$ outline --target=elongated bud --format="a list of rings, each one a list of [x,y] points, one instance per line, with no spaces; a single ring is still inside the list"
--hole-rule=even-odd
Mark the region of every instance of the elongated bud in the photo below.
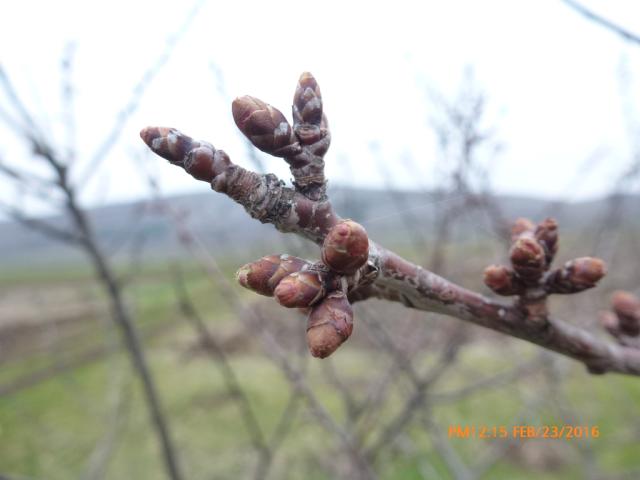
[[[224,177],[224,173],[232,163],[224,151],[215,149],[210,143],[194,140],[175,129],[163,127],[146,127],[140,133],[141,137],[154,153],[168,160],[173,164],[181,167],[195,178],[202,181],[211,182],[218,177]]]
[[[321,156],[325,153],[329,146],[329,138],[327,130],[326,120],[323,114],[322,98],[319,87],[314,77],[309,72],[304,72],[300,77],[295,92],[292,110],[294,122],[294,128],[295,134],[301,144],[306,145],[316,144],[314,153]],[[321,138],[325,140],[320,142]]]
[[[516,219],[511,229],[511,234],[512,242],[515,242],[519,236],[526,232],[534,232],[536,228],[535,224],[530,220],[526,218],[522,217],[517,219]]]
[[[510,252],[510,258],[515,272],[527,283],[536,283],[543,273],[546,265],[545,254],[543,247],[532,237],[528,236],[520,236],[513,245]]]
[[[308,347],[312,356],[320,358],[325,358],[332,354],[352,333],[353,325],[353,311],[351,306],[344,293],[340,291],[335,291],[326,296],[320,303],[313,308],[308,318],[307,331],[307,341]]]
[[[546,258],[548,265],[552,261],[558,249],[558,225],[556,220],[552,218],[547,218],[537,226],[535,233],[535,238],[542,244],[545,249]]]
[[[594,287],[600,279],[606,275],[606,263],[600,259],[591,257],[582,257],[566,262],[562,268],[557,269],[550,273],[545,282],[547,288],[550,293],[576,293]]]
[[[193,147],[199,145],[192,138],[179,132],[177,129],[165,127],[146,127],[139,132],[142,139],[154,153],[174,163],[178,162],[182,162],[186,155]]]
[[[324,295],[325,291],[324,284],[321,273],[316,271],[302,271],[293,273],[287,276],[280,281],[274,291],[275,299],[283,306],[289,308],[302,308],[311,306],[318,302]]]
[[[351,220],[345,220],[333,226],[325,238],[321,251],[322,260],[332,271],[345,275],[350,275],[354,273],[367,262],[369,246],[368,237],[365,229],[359,224]]]
[[[612,297],[612,303],[613,309],[619,320],[619,329],[625,334],[631,336],[636,336],[640,335],[640,299],[631,293],[624,291],[616,291]]]
[[[322,99],[319,86],[312,74],[308,72],[303,72],[299,79],[294,96],[293,107],[293,115],[295,123],[305,123],[320,126],[322,119]]]
[[[283,156],[291,154],[293,146],[292,129],[285,117],[280,111],[268,104],[256,98],[249,96],[245,96],[234,99],[232,106],[232,113],[236,124],[242,132],[258,149],[275,156]]]
[[[244,287],[262,295],[269,296],[273,296],[275,289],[280,281],[289,274],[296,272],[303,268],[308,262],[300,258],[288,255],[270,255],[262,258],[257,261],[245,265],[239,269],[236,275],[238,282]]]
[[[491,265],[484,270],[484,282],[491,290],[500,295],[507,296],[520,294],[524,290],[524,286],[520,280],[516,276],[512,270],[504,266],[498,265]]]

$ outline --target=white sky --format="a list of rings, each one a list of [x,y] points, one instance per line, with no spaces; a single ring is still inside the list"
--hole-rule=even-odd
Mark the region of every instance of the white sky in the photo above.
[[[640,115],[632,106],[640,97],[640,47],[632,47],[610,32],[582,18],[558,0],[466,0],[415,2],[281,2],[265,1],[241,2],[208,0],[166,64],[145,93],[139,110],[127,123],[118,146],[111,153],[83,197],[88,204],[135,198],[148,192],[131,154],[144,151],[137,132],[145,125],[170,125],[227,151],[237,163],[248,165],[227,101],[219,95],[210,65],[213,61],[223,70],[230,97],[251,94],[277,106],[288,116],[297,75],[309,69],[320,83],[334,139],[326,160],[330,182],[363,185],[385,185],[368,146],[375,140],[390,165],[398,165],[391,183],[400,186],[427,188],[434,185],[435,142],[428,124],[430,104],[425,91],[425,83],[446,93],[454,93],[468,65],[489,98],[489,118],[505,148],[496,165],[492,182],[497,191],[549,197],[583,198],[603,194],[629,162],[634,147],[627,113],[636,114],[636,139]],[[29,105],[57,139],[64,139],[60,106],[60,60],[68,42],[76,42],[74,81],[77,91],[78,146],[82,158],[89,156],[103,139],[140,76],[160,54],[168,36],[177,30],[194,3],[171,1],[37,1],[7,2],[0,18],[0,59]],[[640,2],[629,0],[584,0],[584,4],[636,32],[640,32]],[[150,157],[147,166],[157,172],[164,191],[172,193],[206,189],[175,168]],[[31,160],[12,140],[9,132],[1,129],[0,156],[22,164]],[[597,151],[607,152],[598,168],[576,185],[575,178],[587,159]],[[287,180],[290,176],[284,161],[267,157],[269,169]],[[411,173],[398,158],[408,151],[417,165]],[[621,71],[627,72],[629,97],[621,95]],[[11,192],[6,183],[0,183],[3,192]]]

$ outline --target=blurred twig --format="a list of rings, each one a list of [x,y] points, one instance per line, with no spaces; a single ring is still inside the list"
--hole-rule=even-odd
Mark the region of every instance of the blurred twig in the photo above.
[[[625,40],[633,44],[640,45],[640,36],[603,17],[573,0],[562,0],[565,4],[586,18],[617,34]]]
[[[88,163],[79,174],[77,184],[85,186],[98,171],[102,162],[117,142],[128,120],[138,109],[141,99],[151,83],[169,60],[178,43],[186,33],[206,0],[196,0],[190,11],[178,29],[167,38],[164,48],[153,64],[148,67],[132,90],[130,97],[118,113],[111,128],[91,157]]]

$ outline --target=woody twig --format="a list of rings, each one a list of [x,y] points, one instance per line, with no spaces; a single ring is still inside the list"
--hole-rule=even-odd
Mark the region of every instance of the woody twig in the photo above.
[[[328,356],[347,339],[353,327],[352,303],[374,297],[401,303],[406,307],[446,314],[541,346],[584,363],[591,373],[616,372],[640,376],[640,349],[627,344],[606,342],[585,329],[557,319],[549,313],[546,300],[549,294],[572,294],[593,287],[606,271],[603,261],[588,257],[577,258],[556,269],[550,268],[558,246],[556,221],[549,219],[536,226],[528,220],[519,220],[514,228],[510,267],[492,266],[485,273],[485,281],[496,294],[514,296],[515,300],[499,300],[468,290],[408,261],[371,240],[362,226],[339,217],[326,194],[324,159],[331,139],[317,82],[310,73],[303,73],[293,98],[293,128],[280,111],[253,97],[241,97],[233,102],[233,116],[239,128],[256,147],[289,163],[294,180],[291,188],[272,174],[260,175],[233,163],[227,154],[208,143],[194,140],[172,128],[148,127],[142,130],[141,137],[153,151],[242,205],[252,217],[264,223],[272,223],[279,231],[298,234],[321,247],[321,261],[310,261],[285,255],[272,255],[239,269],[238,280],[242,285],[264,295],[272,295],[284,306],[310,309],[307,327],[307,336],[311,354],[320,357]]]

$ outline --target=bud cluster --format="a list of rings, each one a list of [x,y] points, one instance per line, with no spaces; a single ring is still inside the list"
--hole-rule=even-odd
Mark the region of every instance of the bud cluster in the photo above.
[[[484,283],[498,295],[521,295],[529,288],[541,287],[548,293],[576,293],[593,287],[606,273],[606,265],[602,260],[590,257],[582,257],[567,262],[562,267],[549,271],[558,249],[558,224],[553,218],[547,218],[537,225],[525,218],[519,218],[514,224],[511,231],[512,246],[509,252],[511,267],[492,265],[484,271]]]
[[[237,273],[238,282],[244,287],[265,296],[273,296],[283,307],[309,309],[307,332],[307,341],[310,352],[314,357],[325,358],[335,351],[351,334],[353,327],[353,311],[346,294],[342,289],[341,277],[353,275],[367,263],[369,246],[367,233],[362,226],[351,220],[343,220],[335,225],[327,234],[321,250],[322,263],[313,263],[297,257],[286,255],[270,255],[241,267]]]
[[[599,280],[605,276],[606,272],[606,264],[601,259],[590,257],[582,257],[566,262],[562,268],[556,269],[550,273],[546,280],[546,285],[550,293],[560,293],[567,294],[576,293],[594,287]]]
[[[312,74],[305,72],[299,78],[294,95],[292,108],[293,128],[281,111],[261,100],[251,96],[238,97],[233,101],[232,112],[235,123],[240,130],[253,145],[264,152],[277,157],[283,157],[290,167],[293,176],[295,189],[308,198],[318,202],[326,198],[326,180],[324,174],[324,157],[330,145],[331,138],[326,119],[323,113],[323,104],[319,86]]]

